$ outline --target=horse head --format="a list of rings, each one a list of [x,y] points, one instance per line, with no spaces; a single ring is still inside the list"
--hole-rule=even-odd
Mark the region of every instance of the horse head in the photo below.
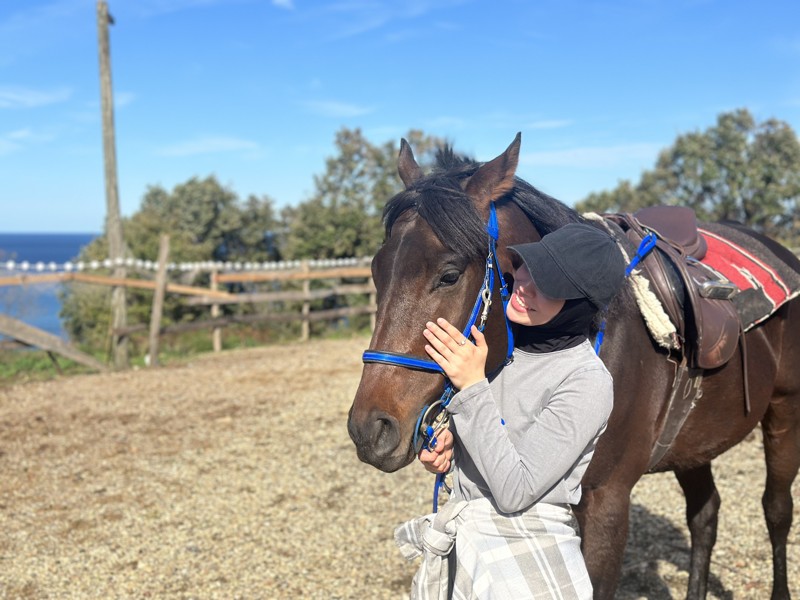
[[[519,133],[507,150],[491,161],[480,164],[457,157],[447,149],[440,152],[438,169],[425,176],[404,139],[401,144],[397,169],[406,189],[390,199],[385,208],[386,240],[372,261],[372,272],[377,291],[377,317],[369,349],[427,359],[422,332],[427,322],[442,316],[459,328],[466,324],[484,280],[488,243],[487,224],[492,203],[496,204],[501,237],[496,247],[501,271],[508,271],[510,260],[506,248],[510,244],[540,239],[536,228],[511,199],[520,182],[515,177],[521,139]],[[394,471],[410,463],[415,458],[414,433],[421,410],[440,396],[445,378],[439,373],[414,370],[391,364],[365,364],[348,420],[348,429],[360,459],[384,471]],[[492,309],[484,330],[489,348],[487,372],[498,368],[506,357],[506,327],[497,285],[492,300]]]

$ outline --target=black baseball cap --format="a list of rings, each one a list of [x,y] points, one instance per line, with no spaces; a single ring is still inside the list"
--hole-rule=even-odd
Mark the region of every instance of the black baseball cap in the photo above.
[[[625,262],[620,251],[610,235],[590,225],[582,223],[570,223],[546,235],[538,242],[510,246],[509,249],[519,255],[530,272],[536,286],[545,294],[553,298],[566,299],[586,298],[599,309],[605,309],[621,287],[625,274]]]

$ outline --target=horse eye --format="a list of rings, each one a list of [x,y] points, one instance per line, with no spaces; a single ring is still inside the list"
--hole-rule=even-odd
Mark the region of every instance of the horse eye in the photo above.
[[[444,273],[440,278],[439,286],[442,287],[455,285],[460,277],[461,273],[456,270],[452,270]]]

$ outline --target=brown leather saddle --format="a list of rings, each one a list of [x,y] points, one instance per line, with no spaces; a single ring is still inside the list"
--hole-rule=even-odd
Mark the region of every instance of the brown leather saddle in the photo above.
[[[705,240],[698,230],[695,212],[691,208],[679,206],[656,206],[644,208],[634,213],[608,214],[603,216],[619,226],[631,242],[637,246],[650,231],[657,235],[656,248],[640,263],[652,287],[677,331],[676,346],[686,359],[690,368],[713,369],[721,366],[731,359],[736,351],[741,329],[740,317],[730,299],[739,291],[737,287],[699,261],[705,256],[707,248]]]

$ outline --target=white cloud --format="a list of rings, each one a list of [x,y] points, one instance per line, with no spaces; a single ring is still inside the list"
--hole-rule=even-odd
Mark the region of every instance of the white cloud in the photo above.
[[[23,140],[32,138],[33,134],[29,129],[20,129],[8,133],[4,137],[9,140]]]
[[[5,108],[31,108],[64,102],[70,98],[72,91],[66,88],[47,91],[42,91],[16,86],[0,86],[0,109]]]
[[[662,145],[651,143],[638,143],[636,144],[624,144],[601,147],[581,147],[562,150],[523,153],[520,157],[520,164],[534,166],[585,168],[604,168],[615,167],[632,162],[651,161],[655,160]]]
[[[189,9],[208,7],[234,2],[237,0],[140,0],[133,6],[145,17],[151,17],[178,12]],[[110,11],[113,15],[113,7],[110,7]]]
[[[27,145],[50,141],[55,138],[51,135],[47,135],[34,132],[27,128],[23,128],[8,132],[0,135],[0,156],[8,155],[22,149]]]
[[[304,104],[309,110],[316,114],[327,117],[342,118],[348,118],[362,116],[374,112],[373,108],[347,103],[335,101],[307,101]]]
[[[548,120],[539,120],[529,123],[525,127],[525,129],[541,130],[550,129],[557,129],[567,127],[573,124],[573,120],[561,119],[563,120],[553,119]]]
[[[131,92],[114,92],[114,105],[118,108],[127,106],[133,102],[136,98],[135,94]]]
[[[272,0],[272,4],[277,7],[289,10],[295,9],[293,0]]]
[[[11,154],[20,148],[20,145],[11,140],[4,137],[0,137],[0,156],[5,156]]]
[[[443,116],[427,120],[425,123],[426,127],[431,130],[459,130],[464,128],[466,124],[465,120],[459,117]]]
[[[399,141],[399,138],[408,131],[399,126],[386,125],[384,126],[371,127],[364,130],[364,133],[366,137],[372,140],[390,140]]]
[[[198,138],[166,146],[158,150],[157,154],[164,156],[180,157],[230,152],[245,151],[255,151],[259,149],[259,145],[255,142],[243,139],[230,137],[215,137],[211,136]]]
[[[309,11],[308,16],[331,16],[338,21],[331,25],[332,35],[330,39],[337,40],[356,36],[382,28],[392,23],[417,19],[434,12],[443,12],[453,9],[469,0],[417,0],[397,2],[344,1],[324,3],[317,11]],[[410,35],[407,31],[403,35]]]

